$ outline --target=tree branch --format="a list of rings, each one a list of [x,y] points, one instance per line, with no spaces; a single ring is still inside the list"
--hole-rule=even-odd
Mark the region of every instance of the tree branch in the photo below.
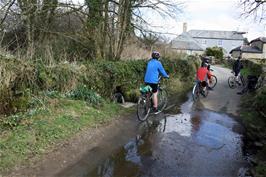
[[[3,24],[8,14],[11,7],[12,7],[16,0],[10,0],[10,2],[6,10],[5,14],[0,23],[0,26]]]

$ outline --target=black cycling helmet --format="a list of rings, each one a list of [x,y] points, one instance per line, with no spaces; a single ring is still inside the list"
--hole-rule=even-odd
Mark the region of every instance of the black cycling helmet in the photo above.
[[[153,51],[151,57],[155,59],[159,59],[160,57],[160,53],[157,51]]]
[[[201,58],[202,62],[204,62],[208,64],[210,62],[210,58],[206,56],[202,56]]]
[[[208,63],[204,62],[202,62],[201,65],[201,67],[208,67]]]

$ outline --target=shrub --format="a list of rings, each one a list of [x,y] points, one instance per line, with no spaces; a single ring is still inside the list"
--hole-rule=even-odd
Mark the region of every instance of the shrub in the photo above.
[[[217,59],[222,60],[224,55],[223,50],[223,48],[219,47],[208,47],[207,49],[206,47],[205,54],[205,55],[209,56],[213,56]]]
[[[95,105],[101,105],[99,104],[103,103],[103,98],[99,95],[93,91],[87,88],[86,85],[79,85],[77,88],[70,92],[65,95],[70,98],[79,100],[83,100],[90,104]]]

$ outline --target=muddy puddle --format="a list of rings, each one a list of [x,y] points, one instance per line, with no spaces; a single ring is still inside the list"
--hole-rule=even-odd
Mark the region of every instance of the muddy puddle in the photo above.
[[[103,158],[93,167],[91,166],[85,167],[80,164],[80,170],[72,171],[73,176],[85,176],[116,177],[125,176],[130,177],[145,176],[176,176],[180,177],[197,176],[226,176],[230,177],[245,176],[245,169],[249,167],[242,150],[243,144],[242,140],[243,136],[243,129],[235,120],[226,114],[214,112],[203,109],[199,109],[199,105],[193,104],[191,98],[179,107],[173,106],[167,113],[158,115],[155,117],[150,117],[148,121],[139,124],[136,131],[136,135],[129,138],[128,142],[115,149]],[[101,156],[100,152],[94,151],[94,157]]]

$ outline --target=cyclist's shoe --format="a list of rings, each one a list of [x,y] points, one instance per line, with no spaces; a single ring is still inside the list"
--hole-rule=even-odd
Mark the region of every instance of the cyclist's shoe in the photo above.
[[[156,114],[155,115],[160,113],[161,111],[157,108],[153,107],[152,109],[152,113]]]
[[[156,113],[155,111],[154,114],[156,115],[162,112],[161,110],[157,109]]]
[[[158,111],[158,108],[154,107],[152,107],[152,111],[153,113]]]

